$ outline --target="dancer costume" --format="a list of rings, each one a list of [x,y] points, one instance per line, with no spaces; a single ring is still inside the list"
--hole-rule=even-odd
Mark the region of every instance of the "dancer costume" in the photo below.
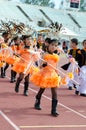
[[[71,62],[68,68],[67,72],[72,72],[74,77],[73,78],[78,84],[79,82],[79,74],[78,67],[78,63],[76,61],[75,63]],[[79,86],[77,84],[72,81],[74,80],[70,80],[68,83],[68,86],[73,86],[73,84],[76,84],[76,88]]]
[[[59,56],[56,54],[45,54],[43,57],[43,58],[45,61],[46,63],[47,61],[47,65],[45,65],[45,66],[41,68],[39,72],[35,73],[30,77],[30,81],[34,83],[35,85],[40,87],[41,88],[50,88],[59,87],[60,81],[61,79],[59,75],[58,77],[58,75],[54,68],[52,67],[55,67],[56,69],[57,65],[57,64],[59,60]],[[48,65],[50,64],[53,66]]]
[[[86,65],[85,65],[81,67],[80,70],[80,74],[79,78],[80,82],[79,81],[80,84],[77,90],[79,91],[80,95],[82,95],[86,96]]]
[[[24,48],[23,50],[21,50],[21,52],[20,52],[20,60],[19,60],[20,61],[14,64],[12,68],[13,71],[17,72],[17,73],[25,73],[25,74],[29,74],[31,70],[31,74],[33,70],[35,70],[35,67],[33,68],[33,66],[31,65],[29,66],[30,63],[31,63],[32,60],[34,61],[35,59],[34,55],[30,53],[28,48]],[[36,69],[36,71],[38,70]],[[33,68],[33,69],[32,69]]]
[[[11,46],[12,52],[12,53],[6,60],[7,63],[12,65],[17,62],[18,62],[20,58],[17,56],[20,52],[20,49],[21,51],[23,47],[20,45],[13,45]]]
[[[1,43],[0,56],[0,60],[1,64],[0,62],[0,67],[3,67],[4,63],[5,65],[6,59],[7,58],[10,56],[11,51],[9,47],[4,43],[2,45]]]

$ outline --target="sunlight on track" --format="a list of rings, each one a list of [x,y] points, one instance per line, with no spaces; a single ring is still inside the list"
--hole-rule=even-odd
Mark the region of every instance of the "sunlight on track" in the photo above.
[[[20,126],[21,130],[23,128],[85,128],[86,126],[86,125],[53,125],[55,126],[51,125],[50,126],[48,125],[42,125],[44,126],[40,125],[42,126]]]

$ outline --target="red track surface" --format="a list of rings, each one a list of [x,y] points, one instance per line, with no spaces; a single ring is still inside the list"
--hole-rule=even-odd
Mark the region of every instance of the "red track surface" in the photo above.
[[[16,83],[10,83],[10,79],[8,77],[4,78],[5,79],[0,78],[0,130],[86,130],[86,97],[77,96],[74,94],[74,90],[68,90],[67,87],[62,87],[58,89],[58,99],[59,101],[58,110],[60,114],[58,117],[53,117],[50,115],[51,107],[51,94],[50,89],[46,89],[42,98],[41,102],[42,110],[40,111],[34,109],[35,96],[38,90],[39,89],[31,84],[30,83],[29,92],[29,96],[27,97],[23,96],[23,84],[21,84],[19,93],[17,95],[14,90],[15,84]],[[8,76],[10,76],[9,70],[8,68],[7,75]]]

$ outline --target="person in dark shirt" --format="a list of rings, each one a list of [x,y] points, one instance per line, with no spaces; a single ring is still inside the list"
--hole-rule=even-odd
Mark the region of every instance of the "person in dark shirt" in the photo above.
[[[86,39],[82,42],[83,46],[83,49],[81,49],[82,59],[81,66],[86,65]]]

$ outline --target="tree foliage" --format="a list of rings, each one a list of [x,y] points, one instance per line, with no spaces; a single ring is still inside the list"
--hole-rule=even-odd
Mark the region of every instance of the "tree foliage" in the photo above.
[[[80,8],[82,11],[86,11],[86,0],[81,0],[80,3]]]
[[[25,0],[25,3],[30,4],[43,6],[48,6],[54,8],[55,4],[52,2],[49,1],[51,0]]]

